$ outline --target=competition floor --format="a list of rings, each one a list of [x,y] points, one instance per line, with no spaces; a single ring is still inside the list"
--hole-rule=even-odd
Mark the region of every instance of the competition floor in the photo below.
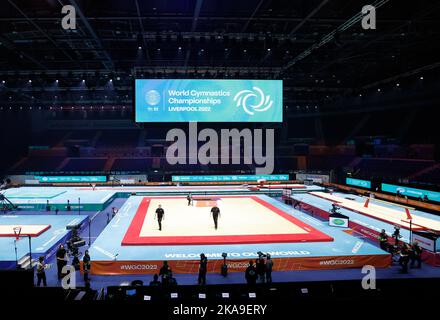
[[[30,215],[9,214],[0,216],[0,229],[3,233],[0,236],[0,269],[16,268],[16,259],[19,260],[29,254],[29,243],[31,246],[32,256],[35,258],[42,255],[50,255],[56,246],[60,243],[65,241],[70,232],[66,227],[70,225],[82,224],[88,217],[84,215],[58,215],[58,216],[46,214]],[[13,228],[17,226],[22,227],[20,240],[16,241]],[[27,235],[31,235],[31,242],[28,241]],[[17,248],[17,255],[15,255],[15,245]]]
[[[406,229],[410,229],[410,220],[408,220],[407,215],[403,206],[395,205],[392,207],[384,205],[384,202],[368,203],[368,207],[365,207],[365,203],[361,203],[354,198],[351,198],[350,195],[332,194],[321,192],[310,192],[310,195],[322,198],[332,202],[343,208],[389,223],[399,226]],[[427,229],[435,231],[440,231],[440,221],[434,215],[424,216],[419,214],[416,212],[411,214],[412,218],[412,230],[422,230]],[[407,208],[411,212],[414,208]]]
[[[146,236],[163,238],[179,236],[193,237],[210,235],[215,232],[210,221],[208,208],[194,207],[192,215],[203,214],[204,218],[198,220],[199,228],[188,228],[192,223],[196,223],[194,217],[172,218],[179,214],[188,215],[185,198],[154,199],[153,208],[160,202],[165,210],[164,233],[159,237],[156,221],[152,220],[148,208],[144,207],[148,198],[140,196],[133,196],[128,199],[114,218],[93,243],[90,252],[94,258],[92,264],[92,273],[100,275],[135,274],[157,273],[164,260],[168,261],[175,273],[197,273],[199,255],[204,252],[210,259],[209,272],[218,272],[222,261],[222,252],[228,253],[230,271],[244,271],[249,260],[258,257],[257,251],[270,253],[275,261],[276,270],[309,270],[360,267],[368,264],[386,268],[391,262],[388,254],[371,244],[347,233],[345,229],[329,227],[327,223],[321,221],[267,196],[251,196],[251,200],[239,197],[227,199],[223,205],[234,204],[234,210],[224,210],[219,220],[219,231],[224,242],[215,244],[203,243],[186,243],[187,239],[178,244],[165,243],[161,245],[148,243],[151,239],[136,245],[125,243],[127,232],[131,232],[130,236],[139,237]],[[314,241],[284,242],[277,240],[275,236],[259,243],[227,243],[234,232],[233,225],[241,226],[248,237],[250,232],[271,232],[281,234],[288,229],[297,237],[306,237],[318,234],[325,237]],[[279,217],[273,212],[272,207],[295,220],[295,225],[283,217]],[[273,226],[267,225],[271,218],[277,221]],[[261,202],[266,203],[271,209],[261,208]],[[137,226],[138,230],[131,230],[133,223]],[[235,218],[238,223],[229,222],[226,221]],[[235,208],[236,201],[243,202]],[[135,217],[139,214],[141,218],[138,222]],[[287,226],[281,226],[282,218]],[[178,210],[170,209],[176,205]],[[182,230],[178,231],[178,226],[182,226]],[[258,218],[253,218],[254,211]],[[243,220],[238,216],[245,215]],[[265,218],[261,219],[262,214]]]
[[[193,206],[188,206],[186,197],[144,197],[141,202],[122,242],[123,245],[177,245],[200,244],[227,244],[288,242],[333,241],[333,238],[323,233],[256,196],[217,196],[210,198],[206,198],[200,201],[196,199]],[[165,211],[165,218],[162,222],[162,231],[159,230],[155,217],[155,211],[160,204]],[[219,226],[216,230],[210,212],[212,205],[216,205],[220,209]]]
[[[260,187],[244,185],[208,186],[144,186],[140,187],[132,186],[96,187],[94,190],[90,187],[53,187],[29,186],[9,189],[1,192],[16,205],[22,210],[45,210],[48,200],[52,209],[66,210],[68,200],[73,211],[79,209],[89,211],[104,210],[113,199],[120,197],[127,197],[133,194],[144,195],[188,194],[189,192],[200,195],[207,194],[249,194],[267,190],[276,191],[287,187],[297,190],[294,192],[306,192],[323,190],[323,188],[318,186],[308,186],[297,184],[283,184],[279,185],[264,185]]]

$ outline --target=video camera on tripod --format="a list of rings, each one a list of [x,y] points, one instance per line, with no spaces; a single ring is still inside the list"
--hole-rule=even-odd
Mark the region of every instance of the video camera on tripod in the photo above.
[[[71,255],[75,257],[79,256],[81,253],[79,252],[79,248],[85,245],[86,241],[81,238],[78,233],[79,226],[75,226],[75,227],[70,230],[72,230],[72,234],[70,238],[67,242],[67,248],[70,254]]]

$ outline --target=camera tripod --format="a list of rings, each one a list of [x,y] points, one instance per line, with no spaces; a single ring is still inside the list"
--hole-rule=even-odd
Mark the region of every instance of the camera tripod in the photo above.
[[[5,214],[7,211],[14,210],[18,207],[12,203],[4,194],[0,193],[0,211],[3,211]]]

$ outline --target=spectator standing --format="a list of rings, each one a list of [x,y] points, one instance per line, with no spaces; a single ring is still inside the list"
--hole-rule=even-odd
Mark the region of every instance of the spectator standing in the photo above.
[[[246,270],[245,273],[245,277],[248,284],[249,285],[254,285],[256,284],[257,276],[256,269],[255,269],[253,261],[251,260],[249,263],[249,265]]]
[[[271,258],[270,254],[267,254],[266,265],[266,279],[267,283],[272,283],[272,276],[273,264],[273,260]]]
[[[45,271],[47,267],[47,266],[44,261],[44,257],[42,256],[40,256],[37,265],[36,269],[37,273],[37,286],[40,286],[42,281],[44,287],[47,287],[46,276]]]
[[[200,285],[204,285],[206,284],[206,280],[207,266],[208,260],[204,253],[203,252],[200,256],[199,273],[198,280],[198,284]]]

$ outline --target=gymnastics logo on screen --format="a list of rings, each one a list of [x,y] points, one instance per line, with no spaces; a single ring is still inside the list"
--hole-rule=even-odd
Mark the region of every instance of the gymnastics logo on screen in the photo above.
[[[135,84],[135,114],[136,122],[282,122],[282,80],[200,80],[178,79],[136,79]]]

